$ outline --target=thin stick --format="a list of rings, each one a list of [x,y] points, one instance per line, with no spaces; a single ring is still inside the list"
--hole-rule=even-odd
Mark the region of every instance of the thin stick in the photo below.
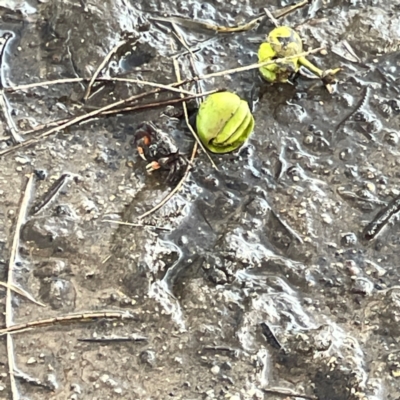
[[[270,394],[274,394],[280,396],[296,397],[301,398],[307,400],[318,400],[318,398],[314,396],[303,395],[295,392],[289,389],[273,388],[264,388],[261,390],[265,393]]]
[[[188,115],[187,105],[185,101],[182,102],[182,103],[186,124],[188,128],[199,145],[200,147],[207,156],[211,163],[214,169],[218,170],[218,169],[207,150],[205,148],[203,144],[194,130],[190,123]],[[181,79],[180,68],[176,58],[173,58],[173,63],[176,76],[177,82],[181,82],[182,80]],[[178,33],[180,32],[176,31],[177,36],[179,37],[181,42],[185,43],[187,48],[186,40],[185,42],[184,38]],[[173,24],[174,29],[175,28],[175,24]],[[182,94],[181,97],[183,97]]]
[[[163,22],[176,23],[189,28],[194,28],[198,27],[216,32],[223,33],[227,33],[240,32],[247,31],[251,29],[263,19],[265,18],[264,12],[248,22],[241,25],[229,26],[220,26],[212,24],[207,23],[202,21],[194,21],[186,18],[180,17],[161,17],[151,18],[151,20]],[[283,17],[297,9],[302,7],[308,4],[310,0],[304,0],[298,3],[273,12],[273,16],[278,19]]]
[[[193,162],[198,148],[198,144],[196,140],[193,148],[190,160],[187,167],[184,175],[177,185],[161,202],[151,209],[138,217],[138,219],[141,219],[155,212],[164,206],[182,187],[184,183],[190,172],[191,166]]]
[[[268,8],[264,8],[264,11],[265,13],[271,21],[275,26],[276,27],[280,26],[279,25],[279,23],[272,13],[270,12]]]
[[[110,80],[129,83],[142,84],[146,86],[148,86],[166,90],[169,91],[175,92],[188,95],[192,95],[194,93],[193,92],[182,89],[175,88],[174,86],[178,86],[176,83],[172,84],[166,85],[154,82],[141,80],[140,79],[122,78],[116,78],[118,77],[110,79]]]
[[[395,197],[389,204],[385,206],[378,212],[370,223],[364,228],[363,233],[363,238],[368,241],[376,238],[383,229],[387,226],[390,221],[395,215],[399,213],[400,209],[400,196]]]
[[[34,128],[20,133],[24,136],[32,133],[37,132],[41,130],[50,128],[50,127],[59,125],[66,122],[70,120],[70,118],[65,118],[67,119],[63,119],[50,122],[47,124],[42,124],[38,125]],[[0,141],[10,140],[11,136],[2,136],[1,138],[0,136]]]
[[[88,113],[75,117],[67,122],[60,125],[56,127],[44,132],[36,137],[25,141],[12,147],[6,149],[0,152],[0,156],[8,154],[21,148],[29,146],[36,143],[42,139],[47,137],[56,132],[78,123],[92,118],[103,114],[106,115],[106,111],[112,110],[111,109],[130,102],[136,99],[140,95],[135,95],[123,100],[118,101]],[[183,99],[180,98],[176,99],[168,100],[164,102],[141,105],[135,106],[127,109],[121,110],[114,110],[110,113],[114,114],[119,112],[133,110],[149,108],[156,106],[171,104],[179,102],[200,96],[199,94],[193,94]],[[216,91],[212,91],[213,94]]]
[[[61,79],[49,81],[48,81],[26,84],[15,86],[11,86],[4,89],[7,92],[14,92],[33,88],[40,87],[50,86],[58,84],[73,83],[79,83],[84,82],[89,80],[85,78],[64,78],[66,79]]]
[[[121,82],[130,83],[141,84],[166,90],[180,93],[191,94],[191,92],[174,88],[175,85],[166,85],[155,82],[142,80],[138,79],[129,78],[109,77],[96,77],[95,82]],[[88,80],[85,78],[69,78],[67,79],[61,79],[52,81],[48,81],[23,85],[5,88],[5,91],[10,92],[14,92],[28,89],[32,88],[48,86],[60,84],[81,82],[85,82]]]
[[[3,89],[0,89],[0,109],[4,110],[3,111],[3,114],[6,121],[8,130],[14,143],[20,143],[22,142],[22,138],[17,131],[17,129],[15,123],[10,114],[9,109],[8,101],[7,100]]]
[[[122,108],[108,111],[101,113],[100,116],[111,115],[120,113],[125,112],[138,110],[169,105],[178,103],[183,102],[181,98],[172,99],[160,102],[141,104],[135,106]],[[41,125],[31,130],[22,133],[25,135],[55,126],[59,126],[72,120],[70,117],[69,119],[65,119],[51,122],[50,123]],[[150,92],[146,92],[136,96],[139,98],[144,97],[150,94],[153,94],[157,92],[157,90]],[[192,93],[184,99],[188,100],[196,98],[201,95]],[[0,152],[0,156],[8,153],[13,151],[14,147],[11,147],[2,152]],[[214,93],[218,91],[218,90],[212,90],[203,94],[210,94]],[[0,137],[0,141],[3,140],[7,140],[11,137]],[[89,121],[83,121],[84,123]]]
[[[189,96],[182,98],[175,98],[159,102],[140,104],[134,106],[128,107],[107,111],[101,114],[102,116],[104,115],[117,114],[121,112],[140,110],[149,108],[153,108],[163,106],[170,105],[197,98],[206,95],[212,94],[217,92],[222,89],[216,89],[206,92],[197,94],[193,93]]]
[[[36,328],[45,327],[57,324],[69,322],[90,322],[90,320],[99,319],[135,319],[138,317],[126,311],[98,311],[96,312],[90,312],[77,314],[77,313],[65,315],[66,316],[57,317],[34,321],[23,324],[19,324],[11,325],[0,330],[0,336],[14,334],[24,332],[24,331]]]
[[[13,281],[15,264],[19,245],[21,228],[25,219],[28,205],[31,194],[34,175],[31,174],[26,185],[25,191],[22,199],[15,230],[11,250],[11,252],[8,269],[5,317],[5,321],[6,329],[12,326],[12,299],[11,286]],[[7,334],[7,349],[8,365],[12,398],[13,399],[18,399],[18,390],[16,384],[14,373],[15,369],[15,360],[13,346],[13,341],[11,335]]]
[[[304,243],[300,235],[283,219],[279,213],[277,213],[271,209],[270,210],[271,212],[274,216],[282,225],[289,233],[289,234],[297,240],[298,240],[298,242],[302,244]]]
[[[63,188],[67,182],[69,182],[72,177],[72,175],[68,173],[63,173],[51,186],[44,196],[42,200],[40,200],[37,204],[32,207],[32,215],[36,215],[51,204],[56,198]]]
[[[8,41],[11,39],[12,35],[9,33],[5,33],[0,39],[0,108],[3,112],[4,118],[6,120],[7,126],[12,138],[14,143],[18,143],[22,142],[22,137],[18,134],[16,126],[12,118],[10,113],[8,101],[5,95],[4,90],[4,86],[2,73],[3,67],[3,60],[6,46]]]
[[[366,86],[361,98],[360,99],[356,105],[356,107],[344,118],[338,123],[335,129],[336,133],[340,127],[355,114],[361,110],[366,105],[369,98],[370,88],[369,86]]]
[[[234,68],[226,70],[219,71],[212,73],[198,76],[191,79],[195,81],[198,80],[203,80],[215,77],[223,76],[232,74],[251,70],[270,65],[275,64],[283,64],[292,59],[303,57],[319,52],[326,49],[323,47],[319,47],[305,52],[299,53],[295,55],[257,63],[254,63],[246,66]],[[185,81],[182,82],[186,83]]]
[[[57,388],[54,383],[53,383],[49,381],[47,385],[46,383],[40,381],[40,379],[35,378],[17,369],[14,373],[15,377],[25,383],[43,388],[49,391],[55,392]]]
[[[114,336],[110,337],[94,338],[80,338],[76,339],[80,342],[97,343],[102,343],[123,342],[137,342],[148,341],[147,337],[142,336],[135,334],[130,335],[132,336]]]
[[[36,132],[40,130],[47,129],[53,126],[58,126],[62,124],[71,120],[70,118],[54,121],[47,124],[42,124],[30,130],[24,132],[21,134],[25,135]],[[79,78],[73,78],[71,79],[59,80],[43,82],[43,84],[60,84],[62,83],[87,81],[87,79]],[[138,94],[134,100],[138,100],[147,96],[159,93],[164,89],[159,87],[150,91]],[[23,89],[29,87],[37,87],[43,85],[40,83],[36,84],[32,84],[15,87],[12,89],[18,90]],[[0,141],[10,139],[10,136],[4,136],[0,137]],[[106,80],[112,81],[113,78],[98,78],[97,81]],[[165,85],[173,87],[180,86],[175,83],[170,85]],[[120,81],[125,81],[124,78],[115,78]],[[139,80],[140,83],[145,82]],[[133,80],[128,80],[129,83]]]
[[[174,30],[174,32],[172,32],[174,35],[182,45],[193,58],[195,57],[193,52],[191,48],[188,45],[181,34],[177,25],[178,24],[172,23],[171,24]]]
[[[34,174],[31,174],[28,179],[25,190],[22,200],[17,221],[14,234],[12,245],[10,258],[8,268],[7,286],[6,305],[6,327],[11,326],[12,322],[12,309],[11,286],[13,284],[14,276],[14,272],[16,260],[18,252],[19,243],[20,239],[20,234],[21,228],[25,220],[28,205],[31,194],[33,183],[34,178]]]
[[[105,57],[91,78],[85,93],[83,100],[86,101],[90,95],[91,90],[94,83],[96,79],[102,70],[111,58],[118,50],[121,46],[125,45],[128,42],[125,40],[118,42],[116,46],[113,48],[111,50]]]
[[[18,393],[18,389],[16,385],[16,381],[15,379],[14,372],[16,369],[15,364],[16,366],[15,360],[13,344],[13,339],[11,335],[7,333],[7,339],[6,337],[7,343],[6,342],[9,371],[10,383],[11,389],[12,399],[15,400],[19,399]]]
[[[175,89],[174,87],[180,85],[174,84],[165,85],[156,82],[148,81],[137,79],[130,78],[110,77],[98,77],[94,80],[97,82],[120,82],[140,84],[180,93],[192,93],[184,90]],[[81,82],[85,82],[89,79],[83,78],[70,78],[66,79],[62,79],[50,81],[41,82],[29,84],[10,87],[3,89],[8,92],[13,92],[39,87],[51,86],[53,85],[71,83]],[[148,94],[154,94],[149,92]]]
[[[8,284],[0,281],[0,286],[2,286],[6,288],[6,289],[10,288],[10,290],[29,300],[35,304],[36,304],[42,307],[46,307],[46,305],[34,299],[32,295],[27,292],[23,289],[17,286],[12,284]]]
[[[279,349],[283,349],[283,347],[279,341],[276,337],[275,333],[273,331],[270,327],[269,325],[264,322],[262,322],[261,325],[262,332],[263,334],[266,338],[269,344],[276,349],[281,350]]]
[[[278,10],[276,10],[272,12],[273,16],[277,19],[279,19],[303,7],[312,2],[312,0],[303,0],[298,3],[291,5],[285,7]]]
[[[54,121],[47,124],[43,124],[39,125],[32,129],[21,133],[25,135],[39,131],[45,129],[47,129],[53,126],[58,126],[71,120],[70,118]],[[144,97],[156,94],[163,90],[160,86],[159,88],[149,91],[138,94],[134,100],[138,100]],[[55,84],[64,83],[72,81],[76,82],[75,78],[74,79],[70,79],[44,82],[44,83]],[[10,139],[10,136],[4,136],[0,137],[0,141],[2,140],[6,140]],[[40,86],[40,84],[31,84],[26,86],[35,87]],[[112,81],[114,79],[103,78],[99,78],[96,80],[108,80]],[[125,81],[125,78],[115,78],[120,81]],[[24,87],[23,85],[18,87],[13,87],[17,90]],[[145,81],[128,80],[127,82],[136,81],[141,83]],[[179,86],[179,85],[175,83],[170,85],[172,87]],[[104,115],[109,114],[113,114],[116,112],[112,112],[108,113],[104,113]],[[80,80],[80,81],[84,81],[86,79],[76,78]],[[161,85],[167,87],[169,85]],[[151,82],[145,82],[148,83],[153,83]],[[129,109],[125,111],[130,111]]]
[[[120,225],[135,227],[145,227],[153,229],[167,231],[171,231],[171,229],[169,228],[160,227],[152,225],[135,223],[131,223],[122,221],[111,220],[105,219],[100,222],[105,222],[112,223]]]

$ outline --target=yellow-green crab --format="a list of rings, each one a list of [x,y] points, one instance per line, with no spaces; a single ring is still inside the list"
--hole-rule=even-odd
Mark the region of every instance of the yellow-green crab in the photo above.
[[[233,151],[243,145],[254,129],[254,119],[247,102],[234,93],[228,92],[220,92],[209,95],[206,99],[200,106],[197,116],[196,123],[197,133],[204,146],[213,153],[225,153]]]
[[[296,31],[289,27],[285,26],[281,26],[274,29],[270,32],[265,43],[262,43],[258,51],[258,56],[259,62],[271,61],[278,58],[294,56],[303,52],[302,40]],[[326,83],[331,83],[333,75],[341,70],[340,68],[324,71],[315,66],[303,56],[298,56],[284,62],[285,63],[267,65],[259,69],[260,73],[265,80],[272,83],[279,82],[283,83],[288,81],[291,76],[292,76],[303,66],[320,78]]]

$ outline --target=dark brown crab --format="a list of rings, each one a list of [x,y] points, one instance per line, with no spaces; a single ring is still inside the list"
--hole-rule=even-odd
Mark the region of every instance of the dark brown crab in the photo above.
[[[170,171],[167,176],[167,181],[172,183],[177,181],[183,177],[189,162],[185,156],[179,153],[179,149],[169,135],[159,129],[153,124],[150,122],[144,122],[137,127],[134,136],[134,143],[142,159],[150,162],[146,167],[147,172],[151,172],[158,169]]]

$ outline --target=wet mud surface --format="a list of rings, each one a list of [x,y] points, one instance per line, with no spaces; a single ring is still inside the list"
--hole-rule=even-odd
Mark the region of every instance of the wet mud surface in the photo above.
[[[132,143],[134,130],[142,121],[152,121],[174,138],[183,153],[190,155],[194,143],[178,105],[99,118],[72,127],[0,158],[0,277],[6,281],[14,231],[28,175],[37,171],[28,216],[21,232],[14,281],[46,306],[42,308],[17,294],[13,294],[13,321],[18,324],[75,313],[123,310],[135,318],[114,321],[107,319],[37,328],[13,335],[20,399],[279,399],[289,397],[273,391],[289,391],[320,400],[399,399],[400,387],[400,271],[400,227],[394,209],[376,238],[370,224],[400,196],[399,151],[400,93],[400,7],[393,1],[333,1],[315,1],[280,21],[297,29],[309,47],[327,46],[329,54],[309,56],[321,68],[343,67],[335,92],[331,96],[319,81],[300,76],[295,85],[267,85],[252,71],[203,81],[202,89],[224,88],[234,91],[254,105],[255,131],[244,148],[228,155],[212,155],[218,172],[200,150],[184,187],[160,210],[141,221],[163,229],[123,226],[103,221],[111,219],[136,223],[139,216],[161,201],[171,189],[162,170],[148,174]],[[0,6],[0,34],[11,33],[4,55],[2,76],[5,87],[65,78],[91,77],[109,51],[122,39],[130,38],[102,72],[102,76],[121,76],[168,84],[176,81],[171,55],[186,52],[169,26],[150,19],[163,14],[179,15],[220,25],[235,25],[251,20],[267,5],[271,10],[288,5],[286,1],[179,2],[77,1],[7,1]],[[149,89],[141,85],[112,82],[96,84],[86,105],[82,101],[87,84],[70,83],[6,93],[18,132],[83,113]],[[180,31],[191,46],[201,45],[195,63],[199,74],[255,63],[258,44],[272,27],[267,21],[249,32],[214,35],[211,31],[181,27]],[[0,349],[0,399],[12,399],[5,339]],[[52,202],[35,214],[33,208],[64,173],[69,177]],[[3,114],[0,123],[0,151],[13,146]],[[193,76],[188,56],[178,57],[183,76]],[[88,342],[80,339],[130,338],[143,340]],[[345,50],[344,39],[351,45],[358,59]],[[6,303],[6,291],[1,289],[1,302]],[[171,98],[172,94],[162,93],[157,99]]]

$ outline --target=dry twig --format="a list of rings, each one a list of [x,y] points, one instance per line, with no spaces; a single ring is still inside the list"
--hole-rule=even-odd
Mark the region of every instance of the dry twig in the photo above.
[[[198,97],[198,94],[193,94],[182,99],[182,98],[168,100],[163,102],[140,105],[135,106],[124,109],[110,110],[116,107],[129,103],[134,100],[136,100],[139,95],[132,96],[126,99],[115,102],[101,108],[73,118],[62,124],[42,133],[36,137],[6,149],[0,152],[0,156],[3,156],[21,148],[29,146],[36,143],[42,139],[47,137],[54,133],[81,122],[101,115],[114,114],[121,112],[155,107],[167,105]],[[217,91],[213,90],[208,93],[214,93]]]
[[[190,160],[187,167],[184,175],[175,188],[159,203],[154,207],[148,211],[144,213],[137,218],[141,219],[146,217],[150,215],[158,210],[164,206],[175,194],[179,192],[187,178],[190,172],[191,166],[193,162],[198,148],[198,144],[196,140],[193,148]]]
[[[274,25],[276,27],[280,26],[279,25],[279,23],[275,17],[269,10],[268,8],[264,8],[264,11],[265,13]]]
[[[65,184],[71,179],[72,175],[68,173],[63,173],[51,186],[43,198],[37,204],[32,207],[32,215],[36,215],[51,204],[56,198],[61,191]]]
[[[162,22],[176,23],[189,28],[194,29],[198,28],[210,30],[220,33],[227,33],[240,32],[247,31],[251,29],[265,18],[265,13],[262,13],[255,18],[246,23],[241,25],[231,26],[220,26],[212,24],[207,23],[202,21],[195,21],[187,18],[179,17],[159,17],[151,18],[151,20]],[[273,17],[277,19],[281,18],[298,9],[308,4],[310,0],[302,0],[301,2],[272,12]]]
[[[17,286],[12,284],[8,284],[0,281],[0,286],[2,286],[7,289],[9,288],[12,291],[29,300],[35,304],[36,304],[42,307],[46,307],[46,305],[34,299],[32,295],[27,292],[23,289]]]
[[[191,125],[189,119],[187,105],[184,100],[182,103],[185,119],[186,124],[192,135],[197,142],[200,147],[207,156],[211,163],[214,169],[219,170],[211,157]],[[178,83],[182,82],[179,65],[176,58],[173,58],[173,63],[176,76],[177,82]],[[185,48],[189,48],[184,38],[180,34],[178,30],[176,30],[175,24],[171,24],[176,31],[176,35],[179,39],[185,46]],[[193,57],[193,53],[190,53],[191,57]]]
[[[2,74],[3,66],[3,62],[4,54],[7,43],[12,36],[10,33],[5,33],[0,39],[0,108],[3,112],[4,118],[7,124],[8,129],[14,142],[14,143],[18,143],[22,142],[22,137],[18,134],[16,126],[12,118],[10,113],[8,101],[5,95],[4,90],[4,86]]]
[[[12,86],[4,88],[5,91],[10,93],[18,91],[25,90],[38,87],[45,87],[59,84],[72,83],[77,83],[86,82],[89,80],[85,78],[63,78],[65,79],[60,79],[56,80],[40,82],[27,84],[24,84],[16,86]]]
[[[168,100],[157,102],[152,103],[138,104],[130,107],[126,107],[118,109],[107,111],[101,114],[102,116],[105,115],[116,114],[124,112],[139,110],[164,106],[170,105],[193,99],[200,97],[204,95],[208,95],[220,91],[220,89],[215,89],[217,90],[213,90],[203,93],[195,94],[193,93],[189,96],[179,98],[175,98]]]
[[[9,369],[9,375],[11,391],[12,396],[12,400],[16,400],[19,398],[18,393],[18,387],[17,389],[14,373],[15,369],[16,371],[16,366],[14,352],[13,339],[11,335],[7,334],[6,342],[7,354],[8,363]]]
[[[28,323],[11,325],[0,330],[0,336],[14,334],[24,332],[31,329],[43,327],[47,327],[53,325],[70,322],[89,322],[96,319],[134,319],[138,318],[135,315],[125,311],[116,311],[102,311],[82,313],[78,314],[78,313],[71,314],[59,317],[55,317],[46,319],[33,321]]]
[[[40,124],[35,127],[32,129],[26,131],[20,132],[23,136],[40,131],[46,129],[51,128],[49,127],[60,125],[70,120],[70,118],[66,118],[66,119],[57,120],[50,122],[46,124]],[[3,141],[8,140],[12,137],[10,136],[0,136],[0,141]]]
[[[121,221],[105,219],[100,222],[105,222],[112,223],[120,225],[135,227],[142,227],[154,229],[156,230],[171,231],[171,229],[169,228],[160,227],[153,225],[143,224],[137,223],[133,223]]]
[[[14,270],[18,251],[21,228],[25,219],[29,200],[31,195],[34,176],[32,173],[28,180],[22,200],[15,229],[11,250],[10,260],[9,261],[7,283],[5,318],[5,323],[6,329],[12,326],[12,299],[11,286],[14,279]],[[18,391],[16,385],[14,373],[15,367],[15,362],[13,346],[13,341],[11,335],[7,334],[7,350],[9,373],[12,399],[18,399]]]
[[[111,115],[120,113],[125,112],[157,107],[169,105],[177,103],[182,102],[182,98],[173,98],[173,99],[157,102],[141,104],[138,104],[134,106],[121,108],[104,112],[102,112],[99,116]],[[53,121],[47,124],[43,124],[36,127],[28,131],[23,132],[22,134],[26,135],[50,128],[54,126],[60,126],[72,120],[77,117]],[[137,97],[133,100],[136,100],[145,97],[149,95],[158,93],[161,89],[156,89],[149,92],[145,92],[135,96]],[[200,96],[191,92],[187,92],[191,94],[184,99],[187,100],[194,99]],[[11,147],[2,152],[0,152],[0,156],[8,153],[13,151],[14,147]],[[0,141],[10,139],[9,135],[6,137],[0,137]],[[209,94],[217,92],[219,90],[213,90],[204,94]],[[88,122],[90,118],[86,121],[81,122]]]
[[[110,343],[133,342],[140,342],[147,341],[147,337],[142,336],[137,334],[133,334],[129,336],[119,336],[103,337],[81,338],[76,339],[80,342],[95,343]]]
[[[312,54],[319,52],[326,49],[323,47],[317,48],[290,56],[262,62],[250,64],[246,66],[234,68],[226,70],[218,71],[213,73],[197,76],[199,77],[193,77],[191,80],[195,81],[208,79],[216,77],[228,75],[240,72],[243,72],[274,64],[283,64],[292,59],[301,57],[305,57]],[[186,81],[181,82],[186,84]]]
[[[92,87],[96,79],[102,70],[111,58],[118,50],[120,47],[124,45],[128,41],[125,40],[118,42],[116,46],[107,54],[95,72],[90,80],[84,96],[83,99],[85,101],[89,98]]]
[[[142,84],[145,86],[149,86],[158,88],[163,90],[167,90],[180,93],[191,93],[174,88],[179,84],[173,84],[165,85],[160,83],[138,79],[129,78],[113,77],[98,77],[94,80],[97,82],[121,82],[138,84]],[[13,92],[35,88],[70,83],[77,83],[86,82],[89,80],[85,78],[68,78],[66,79],[62,79],[21,85],[4,88],[5,91],[13,93]],[[154,92],[149,92],[145,94],[147,95],[154,94]]]
[[[25,190],[24,195],[22,200],[18,217],[16,225],[12,245],[11,252],[8,269],[7,286],[6,309],[6,327],[10,326],[12,323],[12,310],[11,287],[13,284],[14,272],[16,260],[18,252],[21,228],[24,222],[27,210],[28,204],[31,194],[33,183],[34,176],[35,175],[31,174],[28,180]]]
[[[295,397],[307,400],[318,400],[317,397],[313,396],[303,395],[295,392],[289,389],[277,388],[263,388],[262,390],[264,393],[276,395],[280,396],[284,396],[291,397],[295,398]]]

